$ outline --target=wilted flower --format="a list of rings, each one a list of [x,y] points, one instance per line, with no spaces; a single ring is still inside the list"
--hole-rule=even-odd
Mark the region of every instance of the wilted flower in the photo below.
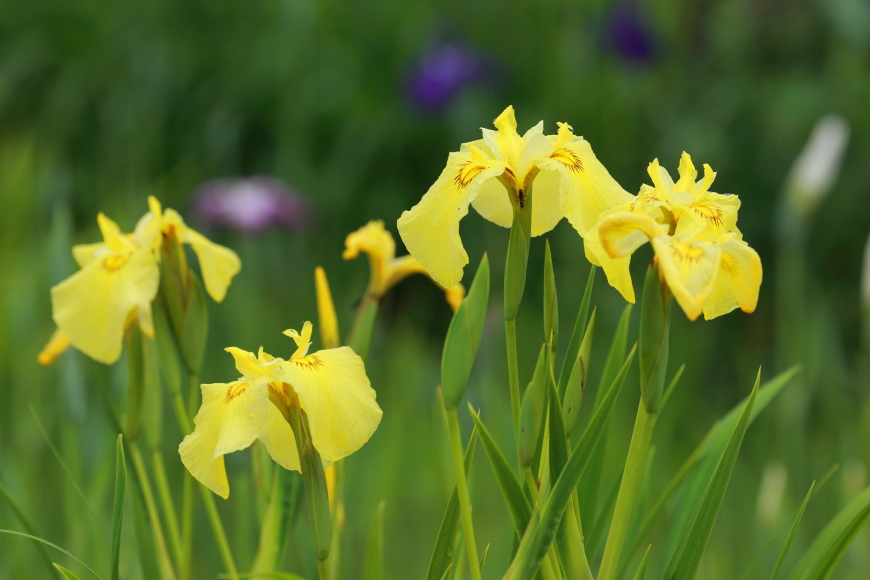
[[[227,499],[229,491],[223,455],[249,447],[257,438],[262,441],[272,458],[285,469],[300,471],[299,457],[289,417],[297,406],[307,415],[312,441],[324,462],[336,461],[356,451],[372,436],[380,421],[382,412],[376,402],[376,395],[366,375],[363,361],[348,346],[308,353],[312,328],[311,322],[305,322],[301,334],[292,329],[284,332],[295,341],[297,348],[288,360],[273,357],[260,349],[258,355],[233,347],[226,349],[234,358],[242,377],[228,384],[202,384],[202,404],[195,418],[195,430],[183,440],[179,447],[182,462],[194,477],[218,495]]]
[[[485,78],[487,70],[486,59],[477,51],[461,43],[446,42],[437,44],[429,48],[413,67],[408,84],[408,96],[413,105],[423,110],[434,112],[442,109],[447,105],[468,86],[481,81]]]
[[[249,178],[222,178],[209,181],[200,186],[194,196],[195,211],[201,220],[214,226],[225,227],[243,232],[256,233],[275,225],[280,225],[293,229],[304,229],[311,221],[311,212],[308,202],[280,180],[267,177],[253,177]]]
[[[511,227],[514,212],[522,210],[534,183],[534,197],[530,235],[537,236],[550,231],[564,216],[582,236],[595,225],[601,212],[630,201],[633,197],[622,189],[595,156],[589,143],[580,136],[575,136],[567,123],[559,123],[558,135],[543,135],[543,120],[520,136],[517,132],[513,107],[509,107],[493,122],[498,131],[482,129],[484,139],[462,144],[459,152],[450,153],[444,170],[420,201],[410,210],[404,212],[398,221],[399,232],[409,251],[435,279],[449,288],[460,281],[468,258],[459,235],[459,222],[467,214],[469,203],[486,219],[504,227]]]

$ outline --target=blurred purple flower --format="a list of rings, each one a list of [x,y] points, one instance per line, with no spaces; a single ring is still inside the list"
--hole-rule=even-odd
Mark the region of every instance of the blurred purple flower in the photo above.
[[[257,176],[249,178],[220,178],[207,181],[198,188],[194,195],[194,209],[199,219],[211,225],[248,233],[260,232],[274,225],[279,225],[295,230],[304,229],[309,225],[311,218],[311,211],[309,202],[280,180],[268,177]]]
[[[409,99],[414,106],[427,112],[437,112],[443,109],[469,85],[483,81],[488,75],[488,60],[482,53],[459,42],[439,42],[429,47],[417,60],[411,69],[407,89]]]
[[[615,9],[610,16],[606,27],[608,47],[624,60],[636,64],[646,64],[652,61],[654,55],[652,27],[639,8],[631,4],[623,4]]]

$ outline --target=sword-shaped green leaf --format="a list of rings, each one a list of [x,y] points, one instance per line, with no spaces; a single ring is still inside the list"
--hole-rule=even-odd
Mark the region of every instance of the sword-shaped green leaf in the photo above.
[[[119,576],[120,547],[121,533],[126,492],[127,474],[122,436],[120,433],[117,438],[116,449],[116,472],[113,511],[112,544],[110,576],[111,580],[118,580]]]
[[[572,334],[560,372],[558,385],[560,396],[564,396],[568,380],[572,370],[573,360],[575,360],[587,326],[587,318],[591,300],[591,296],[596,269],[595,265],[591,266],[589,275],[581,304]]]

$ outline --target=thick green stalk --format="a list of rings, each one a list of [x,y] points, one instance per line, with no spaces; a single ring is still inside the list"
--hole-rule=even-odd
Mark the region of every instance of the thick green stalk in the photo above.
[[[657,415],[648,413],[642,399],[639,406],[633,433],[608,537],[597,580],[615,580],[630,521],[642,478]]]
[[[318,572],[320,580],[331,580],[330,566],[328,560],[318,560]]]
[[[520,394],[518,368],[516,338],[516,319],[507,319],[505,323],[509,378],[511,407],[516,446],[519,450],[519,436],[520,430],[519,426],[520,418]]]
[[[130,449],[130,454],[142,491],[155,542],[155,546],[158,552],[158,559],[161,565],[161,577],[167,580],[174,580],[176,576],[172,568],[152,489],[147,474],[142,454],[137,441],[131,439],[128,444]]]
[[[353,349],[355,353],[365,361],[369,353],[376,317],[379,307],[379,298],[369,292],[364,298],[357,311],[353,325],[349,334],[346,340],[346,344]]]
[[[465,476],[464,457],[459,426],[457,408],[447,408],[446,412],[451,443],[451,450],[456,478],[456,486],[459,502],[467,555],[472,580],[481,580],[478,553],[475,540],[470,500]]]
[[[179,571],[179,577],[182,577],[182,565],[184,561],[183,548],[177,515],[166,473],[162,453],[155,449],[152,453],[152,462],[158,496],[166,524],[169,539],[169,543]]]

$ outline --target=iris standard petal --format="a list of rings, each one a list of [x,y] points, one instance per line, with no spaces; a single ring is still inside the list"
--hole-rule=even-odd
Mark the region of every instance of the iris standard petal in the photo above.
[[[271,404],[268,397],[268,388],[265,379],[253,382],[239,381],[227,384],[202,384],[202,404],[194,419],[195,427],[194,432],[186,436],[179,446],[179,452],[183,463],[195,478],[217,494],[226,499],[230,493],[222,455],[246,448],[263,434],[264,427]]]
[[[560,172],[561,211],[582,237],[597,223],[601,213],[614,207],[630,201],[634,198],[615,181],[594,154],[590,145],[584,138],[573,136],[570,140],[560,139],[563,143],[555,149],[547,159],[539,160],[537,164],[539,168]]]
[[[505,162],[511,167],[516,168],[525,147],[525,143],[523,139],[516,131],[517,126],[514,110],[512,106],[508,106],[493,122],[497,130],[496,139],[497,147]]]
[[[117,360],[121,353],[125,323],[130,312],[141,304],[151,302],[156,295],[159,284],[159,269],[150,248],[139,248],[129,253],[107,252],[56,286],[51,290],[54,321],[70,340],[71,344],[95,360],[109,364]]]
[[[210,296],[217,302],[222,302],[233,277],[241,270],[241,262],[237,254],[232,250],[223,246],[213,243],[204,236],[189,228],[186,228],[185,241],[191,245],[199,261],[205,287]]]
[[[105,242],[96,242],[98,243],[74,245],[72,249],[72,253],[75,260],[79,267],[83,268],[96,259],[102,254],[108,252],[108,247]]]
[[[701,313],[704,306],[714,289],[721,262],[721,250],[716,244],[696,243],[678,241],[670,236],[665,235],[652,238],[651,242],[654,248],[660,271],[676,299],[690,320],[695,320]]]
[[[469,262],[459,234],[459,222],[468,213],[468,205],[477,195],[482,184],[487,180],[501,174],[504,170],[503,165],[490,165],[480,156],[460,152],[450,154],[445,169],[423,197],[413,208],[404,212],[398,221],[398,231],[407,249],[436,280],[446,287],[452,287],[461,280],[464,266]]]
[[[683,152],[681,158],[678,169],[679,177],[678,181],[674,184],[673,191],[687,192],[691,194],[695,191],[696,187],[695,181],[697,177],[697,171],[693,164],[691,157],[688,153]]]
[[[283,381],[291,386],[298,396],[302,409],[307,413],[313,444],[325,461],[336,461],[356,451],[372,436],[380,421],[382,412],[376,402],[376,395],[366,375],[362,359],[346,346],[335,349],[322,350],[301,358],[288,361],[284,364]]]
[[[744,312],[751,313],[756,309],[762,277],[762,264],[757,252],[734,235],[725,235],[717,244],[721,249],[721,262],[715,288],[710,298],[704,306],[704,317],[708,320],[729,312],[739,306]]]
[[[267,369],[269,367],[264,367],[263,362],[260,358],[272,356],[263,352],[261,347],[259,356],[252,353],[236,347],[228,347],[224,349],[234,357],[236,369],[249,381],[254,381],[268,374]]]

